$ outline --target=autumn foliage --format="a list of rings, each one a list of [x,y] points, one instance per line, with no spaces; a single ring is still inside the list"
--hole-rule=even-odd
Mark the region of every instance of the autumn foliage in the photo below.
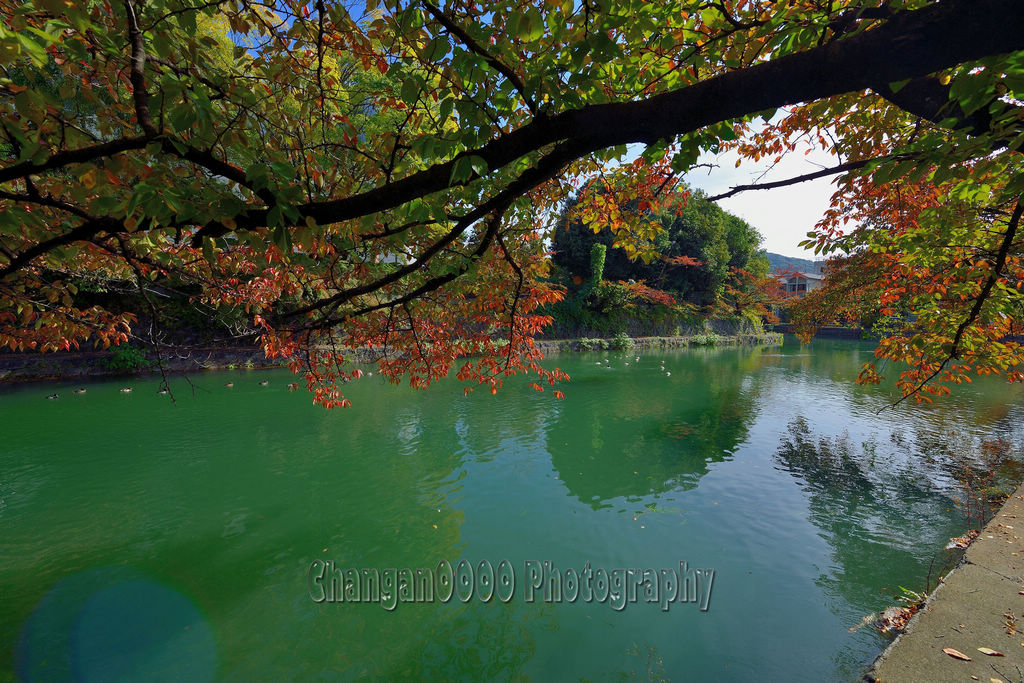
[[[614,189],[585,208],[592,223],[610,230],[632,257],[654,259],[657,226],[623,219],[623,207],[652,208],[704,152],[734,148],[753,160],[792,153],[809,139],[835,152],[841,181],[833,208],[814,239],[821,249],[877,254],[883,273],[873,297],[907,325],[880,346],[880,355],[911,365],[900,381],[905,393],[919,395],[982,371],[1019,379],[1020,348],[1005,338],[1019,320],[1022,93],[1024,89],[1024,6],[1015,0],[776,2],[753,0],[666,5],[635,0],[610,4],[562,2],[337,3],[158,0],[0,3],[0,347],[16,350],[56,350],[139,339],[156,345],[160,335],[125,314],[90,304],[83,291],[133,291],[152,313],[171,295],[203,311],[242,309],[269,356],[286,359],[324,406],[348,406],[340,386],[355,372],[347,362],[354,346],[377,349],[383,374],[423,387],[452,370],[469,385],[496,391],[512,373],[533,373],[539,389],[565,377],[544,365],[532,339],[548,320],[542,309],[563,295],[547,278],[546,240],[569,194],[592,178],[614,178]],[[743,293],[744,274],[735,271],[730,286]]]

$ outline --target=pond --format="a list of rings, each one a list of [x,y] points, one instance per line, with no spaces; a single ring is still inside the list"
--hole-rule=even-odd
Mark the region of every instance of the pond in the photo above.
[[[957,475],[967,458],[1018,447],[1023,423],[1021,389],[983,378],[933,406],[887,408],[889,390],[852,384],[862,363],[873,358],[868,343],[819,342],[802,346],[587,353],[551,358],[573,376],[561,401],[513,377],[496,397],[484,391],[465,396],[454,380],[420,391],[389,385],[375,373],[348,386],[352,409],[327,411],[311,406],[308,394],[287,392],[288,372],[231,371],[173,380],[178,404],[159,394],[154,380],[91,383],[77,396],[72,385],[24,385],[0,392],[0,676],[31,679],[222,680],[387,678],[589,680],[854,680],[888,642],[861,619],[894,603],[901,587],[924,591],[950,560],[946,540],[965,531],[969,512]]]

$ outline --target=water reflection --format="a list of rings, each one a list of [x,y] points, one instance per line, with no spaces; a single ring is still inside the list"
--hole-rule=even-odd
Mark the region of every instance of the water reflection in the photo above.
[[[562,403],[557,416],[549,425],[551,462],[570,493],[595,509],[609,507],[614,499],[636,500],[653,494],[693,489],[708,471],[710,464],[731,459],[737,445],[746,440],[750,425],[757,419],[761,382],[754,372],[769,360],[756,350],[743,356],[710,350],[681,356],[643,355],[639,363],[625,355],[611,355],[611,370],[596,365],[577,374],[571,387],[574,394],[585,394],[586,400],[568,400]],[[667,363],[665,371],[660,370],[662,361]]]
[[[356,408],[329,412],[311,408],[307,397],[284,390],[287,374],[261,388],[251,373],[234,373],[230,392],[222,375],[205,379],[207,390],[171,409],[140,381],[129,399],[99,383],[79,400],[55,402],[30,389],[0,394],[5,439],[0,454],[0,649],[11,654],[37,606],[60,582],[98,567],[120,566],[176,591],[194,604],[216,641],[217,676],[225,679],[368,678],[595,680],[666,678],[701,680],[833,680],[854,676],[884,645],[874,633],[847,631],[864,615],[890,604],[899,584],[918,590],[939,547],[964,528],[949,427],[959,429],[980,473],[987,443],[1007,442],[1012,454],[1024,423],[1019,394],[991,382],[964,389],[964,401],[878,416],[886,391],[851,384],[868,352],[856,343],[815,348],[725,349],[567,356],[556,359],[574,378],[561,402],[510,379],[500,395],[472,394],[444,382],[425,393],[390,386],[374,375],[346,388]],[[717,569],[711,610],[631,606],[620,613],[604,605],[503,603],[400,604],[392,613],[378,604],[314,604],[307,593],[307,570],[314,559],[354,568],[433,567],[442,561],[549,561],[558,567],[670,567],[682,560]],[[8,659],[0,664],[0,679],[14,674]],[[209,652],[194,643],[197,663]]]
[[[955,508],[963,503],[964,467],[981,467],[975,454],[984,450],[978,439],[935,430],[931,424],[910,424],[895,431],[886,443],[873,438],[858,442],[846,433],[831,437],[814,431],[803,416],[791,420],[774,456],[775,466],[795,477],[808,497],[808,516],[831,549],[831,563],[816,580],[829,596],[842,596],[847,614],[850,606],[866,615],[892,602],[902,579],[907,585],[920,585],[924,591],[934,586],[939,576],[950,569],[958,557],[944,549],[947,540],[982,521],[956,517]],[[1001,451],[1003,465],[1020,475],[1020,464],[1008,455],[1012,449]]]

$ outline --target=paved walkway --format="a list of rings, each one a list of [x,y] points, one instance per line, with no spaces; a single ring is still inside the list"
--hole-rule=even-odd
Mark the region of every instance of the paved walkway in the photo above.
[[[905,633],[892,643],[876,662],[872,671],[865,676],[865,681],[941,683],[947,681],[1024,683],[1024,584],[1024,484],[1008,500],[1001,510],[969,547],[961,565],[948,574],[926,605],[912,619]],[[942,648],[951,648],[969,657],[972,661],[963,661],[945,653]],[[977,648],[989,648],[1005,656],[991,656],[980,652]]]

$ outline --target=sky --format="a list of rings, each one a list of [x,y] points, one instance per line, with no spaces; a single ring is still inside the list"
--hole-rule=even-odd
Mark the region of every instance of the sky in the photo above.
[[[757,229],[764,238],[762,249],[792,257],[817,259],[812,250],[805,250],[798,245],[821,217],[829,205],[833,189],[832,176],[772,190],[747,191],[716,203],[723,209],[742,218]],[[725,192],[735,185],[782,180],[835,165],[836,159],[822,150],[813,150],[808,155],[798,152],[789,154],[772,169],[770,160],[757,163],[745,160],[739,168],[734,167],[738,156],[733,152],[722,154],[716,159],[714,155],[704,155],[697,163],[718,163],[715,169],[698,168],[685,175],[685,179],[691,186],[703,189],[710,195]]]

